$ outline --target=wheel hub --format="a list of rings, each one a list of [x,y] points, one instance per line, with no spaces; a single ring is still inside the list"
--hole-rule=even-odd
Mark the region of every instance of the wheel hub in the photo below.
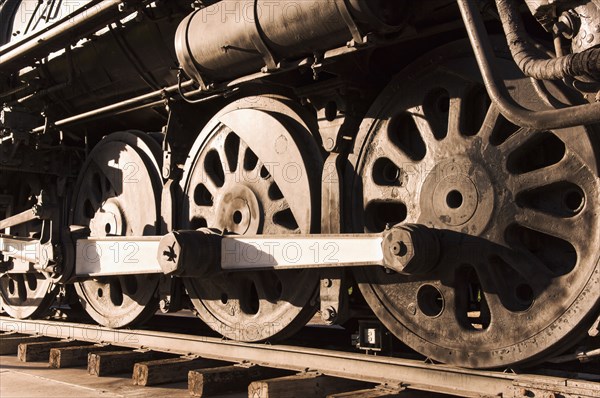
[[[210,226],[221,230],[241,235],[248,234],[258,234],[262,223],[261,211],[257,197],[251,189],[243,185],[232,183],[223,188],[224,192],[220,194],[217,200],[215,224]]]
[[[118,202],[115,198],[110,198],[96,211],[94,216],[90,221],[90,226],[91,236],[99,237],[114,236],[121,236],[125,234],[125,227],[123,215]]]
[[[427,177],[422,187],[420,204],[421,210],[420,222],[441,229],[448,229],[460,231],[467,231],[471,234],[479,234],[485,229],[491,218],[494,207],[494,190],[487,172],[482,166],[465,157],[455,157],[450,160],[443,160],[438,163]]]

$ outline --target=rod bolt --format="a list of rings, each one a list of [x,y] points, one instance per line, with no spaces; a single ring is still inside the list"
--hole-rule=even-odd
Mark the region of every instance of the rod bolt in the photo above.
[[[333,283],[334,282],[330,279],[328,278],[324,279],[323,278],[322,283],[323,287],[328,288],[332,287]]]
[[[403,257],[407,255],[408,253],[408,248],[405,242],[403,241],[399,241],[394,243],[393,243],[391,247],[392,253],[396,256]]]
[[[170,308],[170,300],[165,298],[165,299],[160,300],[159,307],[161,312],[166,314],[167,313],[169,312]]]
[[[321,316],[322,320],[329,323],[333,322],[337,317],[337,313],[335,309],[331,306],[330,306],[321,311]]]
[[[383,233],[382,250],[384,257],[384,262],[383,264],[386,268],[401,274],[410,275],[423,275],[429,273],[437,265],[440,254],[440,244],[437,232],[423,225],[403,225],[390,228]]]

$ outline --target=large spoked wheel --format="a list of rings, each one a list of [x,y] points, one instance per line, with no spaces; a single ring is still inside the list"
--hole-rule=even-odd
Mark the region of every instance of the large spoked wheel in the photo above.
[[[4,311],[12,317],[17,319],[38,318],[46,314],[55,300],[58,287],[46,274],[40,272],[23,274],[8,274],[0,277],[0,312]],[[16,197],[16,201],[20,206],[15,213],[31,208],[35,203],[35,196],[40,194],[40,184],[35,178],[30,180],[21,182]],[[39,239],[43,227],[41,222],[36,221],[11,228],[11,235]]]
[[[283,100],[272,97],[251,97],[226,107],[204,129],[196,141],[185,169],[184,183],[183,226],[194,229],[208,227],[235,234],[291,234],[312,232],[319,220],[318,201],[319,177],[322,166],[318,148],[311,137],[309,128],[295,110]],[[280,339],[290,335],[306,324],[316,311],[315,295],[318,285],[318,274],[308,271],[269,271],[223,274],[210,278],[184,280],[189,295],[201,319],[219,333],[234,340],[253,341]]]
[[[442,231],[442,252],[438,267],[426,276],[403,276],[372,268],[359,270],[356,275],[365,298],[383,323],[399,338],[414,349],[435,360],[466,367],[489,368],[535,362],[567,348],[585,334],[598,313],[600,301],[600,224],[600,182],[598,176],[598,139],[584,127],[552,131],[532,131],[511,125],[489,104],[474,59],[462,49],[469,46],[454,45],[441,49],[401,74],[375,105],[370,119],[365,122],[354,151],[357,175],[352,188],[358,193],[353,199],[355,228],[371,232],[383,230],[387,224],[406,223],[423,224]],[[515,72],[513,62],[504,60],[499,70],[503,70],[512,96],[531,109],[548,108],[536,94],[529,81]]]
[[[94,148],[82,170],[76,187],[72,215],[72,224],[77,225],[88,226],[92,237],[158,235],[157,225],[161,187],[160,169],[157,161],[160,157],[160,147],[155,141],[142,133],[135,132],[113,133],[103,140]],[[82,305],[91,317],[101,325],[118,328],[142,323],[154,314],[158,308],[158,299],[156,293],[159,279],[158,275],[128,275],[124,276],[104,277],[87,280],[74,284]]]

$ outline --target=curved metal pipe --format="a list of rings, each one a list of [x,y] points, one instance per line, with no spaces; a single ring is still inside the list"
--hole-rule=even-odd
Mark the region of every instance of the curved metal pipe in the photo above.
[[[518,126],[538,130],[545,130],[572,127],[579,125],[592,124],[600,122],[600,103],[585,105],[574,106],[562,109],[539,111],[530,111],[517,104],[508,94],[505,84],[494,69],[495,61],[495,54],[487,33],[482,17],[478,10],[476,0],[457,0],[466,29],[489,96],[492,101],[498,108],[504,117],[512,123]]]
[[[525,28],[517,5],[514,0],[495,0],[510,50],[515,61],[525,75],[540,80],[560,80],[566,77],[587,76],[597,79],[600,75],[600,48],[592,48],[582,52],[554,58],[550,58],[533,44]]]

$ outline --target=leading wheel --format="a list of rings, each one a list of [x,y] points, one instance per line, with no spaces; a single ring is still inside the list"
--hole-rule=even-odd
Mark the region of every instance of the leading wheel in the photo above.
[[[322,165],[319,150],[312,137],[308,126],[288,101],[267,96],[246,98],[225,108],[204,129],[196,141],[186,166],[184,180],[183,227],[195,229],[207,227],[238,235],[311,233],[319,223],[318,198],[319,178]],[[184,279],[187,291],[201,319],[218,332],[231,339],[245,341],[258,341],[280,339],[290,335],[306,324],[316,311],[316,292],[318,285],[318,274],[312,271],[264,271],[227,274],[223,273],[210,278]]]
[[[75,191],[71,224],[89,227],[92,237],[158,235],[159,200],[162,185],[159,171],[160,147],[154,140],[140,132],[124,132],[110,135],[99,143],[90,154],[81,172]],[[158,300],[156,292],[159,280],[159,275],[128,275],[90,279],[74,284],[82,305],[91,317],[101,325],[115,328],[129,326],[144,322],[158,310]],[[115,251],[115,256],[124,255],[125,250]]]
[[[354,150],[357,175],[354,181],[353,207],[355,227],[370,232],[382,231],[389,224],[404,223],[423,224],[441,231],[442,253],[437,269],[424,276],[403,276],[372,268],[360,270],[356,275],[365,298],[383,323],[399,338],[417,351],[436,360],[465,367],[492,368],[540,360],[572,344],[584,335],[598,311],[600,300],[600,194],[598,172],[598,140],[583,127],[552,131],[533,131],[512,126],[489,104],[475,61],[465,45],[457,44],[438,50],[402,73],[381,96],[362,128]],[[504,60],[501,65],[511,96],[530,108],[539,109],[547,107],[510,61]]]

